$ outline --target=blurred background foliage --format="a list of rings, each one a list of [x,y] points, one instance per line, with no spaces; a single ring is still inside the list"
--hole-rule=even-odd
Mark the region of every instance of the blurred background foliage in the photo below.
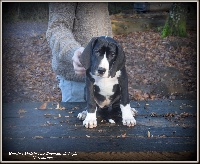
[[[48,20],[48,2],[3,2],[2,5],[2,9],[3,21],[46,21]],[[108,6],[110,14],[115,14],[132,10],[133,8],[133,3],[125,2],[120,2],[116,3],[114,2],[110,2],[112,3],[108,3]]]
[[[48,3],[46,2],[3,2],[2,5],[2,17],[3,21],[10,22],[10,21],[14,22],[21,21],[47,21],[48,19]]]
[[[165,24],[166,19],[170,8],[173,3],[171,2],[108,2],[108,9],[111,16],[111,20],[113,32],[113,34],[126,34],[135,31],[142,31],[154,28],[161,32]],[[31,21],[40,22],[48,22],[49,9],[48,8],[48,2],[2,2],[2,13],[3,23],[10,22],[33,22]],[[187,28],[191,28],[196,27],[196,23],[189,23],[192,19],[196,19],[196,13],[197,6],[196,8],[197,3],[187,3],[187,20],[191,20],[187,22]]]
[[[48,2],[2,2],[2,15],[3,21],[15,21],[48,21]],[[168,2],[154,2],[150,3],[144,2],[108,2],[108,7],[110,15],[119,14],[119,13],[124,14],[133,14],[139,11],[145,12],[154,11],[169,11],[169,7],[170,7],[172,3]],[[191,14],[191,12],[195,13],[196,7],[196,3],[189,3],[188,8],[188,10]]]

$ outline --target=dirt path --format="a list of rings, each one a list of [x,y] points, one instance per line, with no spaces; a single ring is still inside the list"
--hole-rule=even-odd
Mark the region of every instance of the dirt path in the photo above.
[[[48,22],[18,22],[14,23],[9,23],[3,24],[3,31],[2,29],[3,38],[7,38],[11,37],[18,38],[27,37],[27,36],[31,37],[44,34],[46,31],[48,26]]]

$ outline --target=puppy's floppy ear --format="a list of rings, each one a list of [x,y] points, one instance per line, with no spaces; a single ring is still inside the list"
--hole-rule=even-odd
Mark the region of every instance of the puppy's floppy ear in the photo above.
[[[91,61],[90,59],[92,54],[93,48],[97,40],[97,37],[94,37],[94,39],[93,37],[85,48],[84,51],[83,51],[81,56],[80,57],[80,61],[83,66],[86,70],[90,67],[90,61]]]
[[[117,43],[116,46],[117,44],[117,55],[116,59],[113,64],[109,72],[109,77],[110,75],[112,79],[116,74],[116,72],[120,70],[124,67],[125,67],[125,64],[126,60],[124,52],[121,46]]]

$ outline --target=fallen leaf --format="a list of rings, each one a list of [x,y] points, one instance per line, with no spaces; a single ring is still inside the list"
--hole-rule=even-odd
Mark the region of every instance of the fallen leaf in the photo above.
[[[50,114],[44,114],[45,118],[46,116],[47,118],[53,116]]]
[[[21,109],[16,113],[20,114],[28,112],[24,110],[25,109]]]
[[[65,107],[61,107],[59,103],[58,103],[56,108],[54,109],[65,110]]]
[[[60,109],[60,104],[58,103],[55,109]]]
[[[37,136],[33,137],[33,139],[42,139],[44,137],[42,136]]]
[[[150,131],[148,131],[147,136],[149,139],[150,137]]]
[[[152,112],[150,116],[153,117],[157,117],[157,113],[153,112]]]
[[[46,109],[47,103],[46,102],[42,104],[39,108],[41,110],[42,110]]]
[[[121,135],[123,139],[124,138],[126,137],[126,133],[125,133]]]

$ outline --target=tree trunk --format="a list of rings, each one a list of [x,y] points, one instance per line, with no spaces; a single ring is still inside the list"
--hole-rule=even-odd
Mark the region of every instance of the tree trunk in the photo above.
[[[187,36],[186,29],[186,24],[187,8],[185,4],[183,3],[173,3],[170,9],[168,17],[165,23],[165,25],[162,32],[162,36],[163,38],[169,36],[178,36],[185,37]]]

